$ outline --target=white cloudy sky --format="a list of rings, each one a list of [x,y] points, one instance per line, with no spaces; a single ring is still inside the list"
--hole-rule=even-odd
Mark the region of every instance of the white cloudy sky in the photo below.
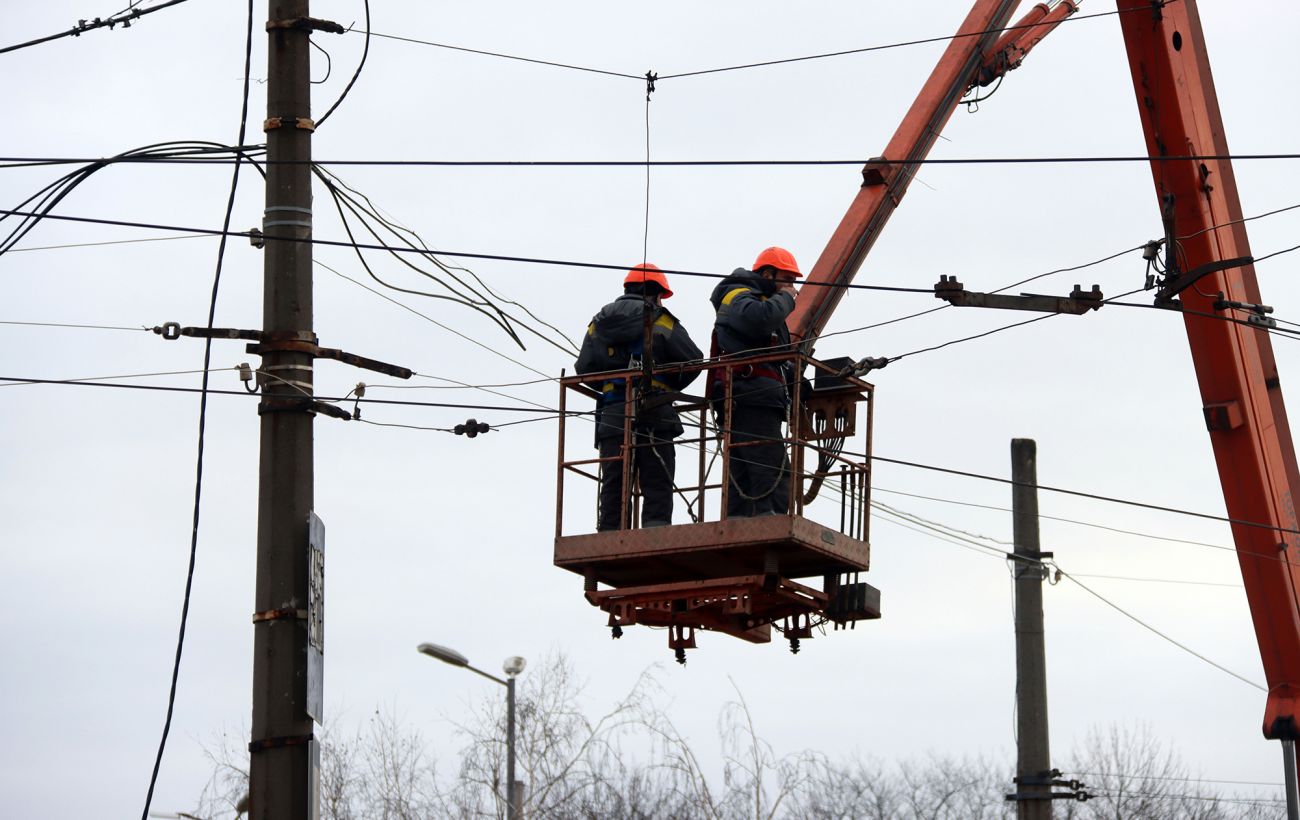
[[[565,651],[588,680],[584,696],[596,711],[624,692],[649,663],[668,662],[663,675],[679,726],[708,752],[719,707],[740,688],[776,749],[902,757],[933,751],[1011,755],[1013,659],[1009,576],[1003,563],[877,520],[870,581],[884,591],[884,619],[807,643],[801,654],[705,635],[686,669],[672,664],[662,633],[634,630],[613,644],[576,578],[552,567],[555,424],[511,427],[478,439],[317,419],[316,509],[328,525],[327,706],[344,728],[388,704],[448,758],[457,749],[450,722],[486,683],[415,654],[419,641],[448,643],[489,669],[507,655]],[[197,396],[56,386],[0,386],[0,511],[5,525],[0,561],[0,786],[8,816],[129,816],[139,811],[162,722],[188,552]],[[1180,319],[1154,311],[1112,308],[1084,317],[1061,317],[902,361],[878,374],[877,454],[1005,477],[1011,437],[1036,438],[1042,483],[1222,515],[1224,508]],[[314,140],[318,159],[640,159],[646,147],[642,83],[376,38],[357,87]],[[453,3],[374,0],[374,31],[635,74],[665,74],[950,34],[968,11],[965,2],[924,3]],[[194,0],[122,28],[6,54],[4,156],[103,156],[170,139],[235,140],[241,91],[245,4]],[[1131,164],[927,166],[860,274],[859,282],[922,287],[953,273],[975,291],[1106,256],[1162,234],[1148,167]],[[1264,695],[1154,636],[1066,582],[1045,591],[1053,748],[1061,760],[1092,725],[1146,723],[1208,778],[1280,781],[1280,750],[1260,737]],[[879,154],[944,46],[937,44],[661,82],[651,105],[652,156],[662,159],[853,159]],[[639,262],[644,218],[643,170],[351,167],[338,173],[438,249],[616,264]],[[154,806],[186,809],[208,776],[202,747],[222,731],[244,732],[250,709],[258,422],[251,401],[211,399],[202,532],[176,719]],[[975,113],[957,112],[935,157],[1134,155],[1145,151],[1118,22],[1111,16],[1064,25]],[[779,243],[810,267],[859,185],[856,166],[654,169],[648,256],[663,267],[723,273]],[[0,258],[1,320],[134,326],[205,321],[216,240],[184,240],[13,253]],[[1280,2],[1200,4],[1230,144],[1237,153],[1287,151],[1299,124],[1293,105],[1295,8]],[[468,383],[517,382],[536,376],[318,267],[315,326],[325,344]],[[201,345],[140,332],[77,330],[0,324],[0,377],[71,378],[195,370]],[[1095,579],[1089,584],[1112,601],[1242,676],[1263,679],[1242,589]],[[126,166],[100,172],[58,207],[62,214],[218,228],[227,196],[228,167]],[[1047,521],[1042,542],[1069,572],[1239,584],[1233,553]],[[487,282],[574,335],[619,286],[611,271],[483,261],[472,266]],[[1009,514],[885,493],[890,490],[1004,508],[1005,486],[881,464],[874,477],[880,501],[965,530],[1010,539]],[[823,343],[820,355],[896,355],[1025,317],[950,310]],[[1044,494],[1042,513],[1208,544],[1231,545],[1226,524]],[[216,324],[260,325],[261,252],[235,241],[228,252]],[[540,343],[520,352],[479,316],[445,303],[397,295],[425,314],[549,374],[572,362]],[[1297,204],[1295,164],[1241,161],[1235,169],[1247,215]],[[4,40],[21,42],[118,8],[60,0],[12,9]],[[849,329],[931,307],[930,296],[856,291],[844,301],[829,330]],[[1137,254],[1035,284],[1038,292],[1066,293],[1076,281],[1115,294],[1140,286],[1144,265]],[[22,240],[21,248],[165,236],[159,231],[46,222]],[[1263,296],[1282,318],[1300,320],[1295,254],[1258,266]],[[443,428],[475,415],[498,424],[523,417],[512,413],[369,406],[367,419]],[[371,396],[501,404],[557,401],[552,384],[507,389],[514,399],[461,390],[379,391]],[[361,54],[362,35],[317,36],[333,58],[332,77],[314,89],[317,114],[338,95]],[[677,279],[671,307],[697,337],[708,337],[710,280]],[[0,205],[10,208],[63,172],[41,167],[0,172]],[[1256,256],[1293,245],[1299,216],[1284,214],[1250,224]],[[389,381],[324,361],[315,378],[323,395]],[[258,225],[262,194],[253,173],[244,175],[233,226]],[[320,0],[314,15],[360,25],[361,3]],[[1300,365],[1294,340],[1275,339],[1284,391]],[[265,79],[265,3],[257,3],[253,78]],[[317,258],[353,277],[365,275],[343,249],[319,249]],[[215,345],[215,368],[250,360],[238,341]],[[250,141],[259,141],[265,85],[253,84]],[[318,206],[317,238],[343,239],[342,227]],[[195,387],[195,374],[127,381]],[[393,280],[416,285],[396,264],[378,262]],[[234,374],[221,372],[213,387],[239,389]]]

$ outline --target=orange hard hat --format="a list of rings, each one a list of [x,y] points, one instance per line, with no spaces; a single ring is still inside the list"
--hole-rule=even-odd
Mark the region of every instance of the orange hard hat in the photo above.
[[[624,286],[651,283],[658,285],[662,291],[662,298],[670,298],[673,293],[663,272],[654,264],[646,263],[630,269],[624,281]]]
[[[762,251],[755,260],[752,270],[756,272],[768,266],[793,274],[797,277],[803,277],[792,254],[784,248],[773,246]]]

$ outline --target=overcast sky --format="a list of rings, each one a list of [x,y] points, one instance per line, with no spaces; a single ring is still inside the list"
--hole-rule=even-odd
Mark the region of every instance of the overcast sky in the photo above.
[[[1005,562],[874,519],[870,581],[884,592],[882,620],[806,642],[801,654],[704,634],[685,668],[673,664],[663,633],[633,628],[616,644],[581,594],[581,579],[553,567],[555,422],[539,422],[468,438],[317,418],[316,509],[327,525],[326,703],[331,721],[346,732],[379,705],[395,710],[448,761],[459,747],[451,721],[490,684],[416,654],[419,641],[449,644],[492,671],[505,656],[566,652],[588,682],[583,696],[595,714],[658,662],[680,728],[710,754],[719,707],[741,691],[774,748],[901,758],[932,751],[1014,758],[1012,586]],[[139,813],[163,719],[189,547],[198,397],[190,393],[0,385],[0,507],[4,536],[0,559],[0,792],[12,817],[123,817]],[[1219,515],[1225,512],[1181,319],[1155,311],[1111,307],[1083,317],[1063,316],[900,361],[878,374],[877,455],[1007,477],[1011,437],[1037,439],[1041,483]],[[317,159],[640,160],[647,150],[644,82],[375,38],[357,86],[313,140]],[[373,31],[635,75],[676,73],[952,34],[968,3],[453,3],[374,0]],[[167,140],[236,140],[243,71],[245,4],[194,0],[121,27],[4,55],[7,156],[97,157]],[[860,273],[858,282],[928,288],[944,273],[985,292],[1041,272],[1101,259],[1163,234],[1149,169],[1144,163],[926,166]],[[1061,762],[1092,726],[1146,724],[1207,778],[1281,781],[1281,750],[1261,737],[1264,693],[1165,642],[1067,581],[1045,590],[1053,758]],[[654,159],[861,159],[880,154],[944,46],[939,43],[660,82],[649,108]],[[646,213],[643,168],[337,168],[341,177],[439,250],[627,265],[640,261]],[[202,528],[176,716],[154,807],[188,809],[210,773],[203,751],[224,732],[246,734],[250,711],[258,424],[253,401],[217,396],[210,401]],[[162,231],[45,221],[0,261],[4,321],[137,326],[205,323],[216,249],[212,238],[41,250],[48,246],[173,236]],[[957,111],[934,157],[1139,155],[1145,150],[1118,22],[1113,16],[1064,24],[975,112]],[[861,182],[856,165],[653,169],[647,256],[664,268],[725,273],[778,243],[810,269]],[[1044,520],[1043,545],[1067,572],[1225,584],[1218,586],[1082,578],[1105,598],[1241,676],[1262,683],[1262,668],[1233,552]],[[324,344],[474,385],[537,379],[495,351],[554,376],[573,360],[533,338],[523,352],[482,316],[446,302],[388,292],[427,320],[318,266],[315,326]],[[1201,10],[1230,146],[1238,154],[1292,150],[1295,7],[1288,3],[1203,3]],[[63,379],[197,370],[203,346],[135,331],[3,325],[0,376]],[[101,171],[57,207],[68,215],[219,229],[228,191],[228,166],[127,166]],[[1009,542],[1006,486],[880,463],[874,498],[933,521]],[[481,260],[469,266],[490,285],[575,337],[620,287],[614,271]],[[1024,314],[952,309],[821,343],[819,356],[893,356],[1027,318]],[[1042,514],[1231,548],[1226,524],[1044,493]],[[372,397],[555,407],[553,383],[483,391],[381,388],[398,382],[321,360],[318,392],[340,396],[364,379]],[[216,325],[260,327],[262,256],[236,239],[227,254]],[[1298,204],[1293,161],[1240,161],[1235,168],[1246,215]],[[118,8],[53,0],[13,9],[4,40],[19,43]],[[1066,294],[1076,282],[1114,295],[1141,286],[1145,265],[1137,253],[1033,284],[1034,292]],[[851,292],[827,330],[848,330],[933,307],[928,295]],[[1282,319],[1300,321],[1299,253],[1259,264],[1262,295]],[[529,417],[510,412],[367,406],[368,421],[445,428],[473,416],[497,424]],[[313,89],[316,116],[337,98],[362,53],[363,34],[316,36],[333,60],[329,78]],[[708,340],[712,280],[676,278],[670,307],[699,340]],[[256,5],[249,143],[263,139],[266,3]],[[0,205],[11,208],[65,171],[45,167],[0,170]],[[1300,210],[1250,223],[1255,256],[1294,246]],[[244,173],[232,225],[242,231],[261,223],[260,179]],[[363,28],[361,3],[320,0],[312,14]],[[360,282],[366,275],[346,249],[318,248],[317,259]],[[1274,338],[1284,392],[1300,365],[1295,339]],[[213,368],[256,362],[237,341],[215,343]],[[318,188],[316,238],[347,238]],[[376,257],[376,271],[405,288],[422,286],[407,269]],[[194,387],[191,373],[123,381]],[[221,371],[212,386],[239,390],[237,376]]]

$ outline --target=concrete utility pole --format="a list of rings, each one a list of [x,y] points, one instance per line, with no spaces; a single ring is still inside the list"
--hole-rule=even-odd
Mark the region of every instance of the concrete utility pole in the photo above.
[[[1040,562],[1044,556],[1040,550],[1036,466],[1036,442],[1029,439],[1013,439],[1011,443],[1013,490],[1015,603],[1017,735],[1018,740],[1017,785],[1018,820],[1050,820],[1052,813],[1052,777],[1050,761],[1042,594],[1043,568]]]
[[[311,577],[313,567],[309,519],[313,505],[313,415],[310,402],[313,380],[313,356],[301,349],[313,343],[312,248],[308,241],[312,236],[311,158],[309,0],[269,0],[266,140],[267,144],[264,269],[263,369],[270,377],[262,380],[261,428],[254,636],[252,736],[250,747],[250,820],[314,820],[318,815],[319,753],[313,733],[313,717],[320,717],[318,703],[313,710],[308,657],[318,638],[309,638],[308,612],[312,598]],[[319,695],[319,665],[314,675]]]

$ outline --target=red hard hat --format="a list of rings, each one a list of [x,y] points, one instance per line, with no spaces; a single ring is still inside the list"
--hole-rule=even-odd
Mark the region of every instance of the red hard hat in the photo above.
[[[662,298],[668,298],[672,296],[673,292],[668,284],[667,278],[657,266],[649,262],[630,269],[624,281],[624,286],[642,284],[647,282],[657,284],[662,290]]]
[[[773,246],[762,251],[755,260],[752,270],[757,272],[768,266],[793,274],[797,277],[803,277],[792,254],[784,248]]]

